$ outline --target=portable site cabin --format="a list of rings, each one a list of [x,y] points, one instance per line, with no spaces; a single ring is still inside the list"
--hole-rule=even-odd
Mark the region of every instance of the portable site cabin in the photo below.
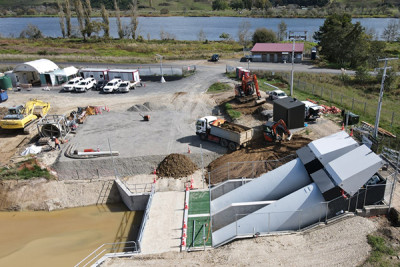
[[[108,69],[100,68],[83,68],[79,70],[79,72],[80,76],[86,79],[87,78],[93,78],[98,81],[101,80],[108,80]]]
[[[137,69],[112,69],[108,71],[108,74],[109,80],[116,78],[120,79],[124,81],[130,81],[131,84],[135,85],[139,83],[140,83],[140,79],[139,72]]]
[[[36,60],[27,62],[17,65],[13,70],[14,75],[15,73],[16,81],[22,84],[29,84],[33,86],[49,85],[55,85],[56,81],[54,71],[60,68],[53,62],[49,60],[45,59]]]
[[[71,79],[76,77],[78,73],[78,69],[72,66],[61,69],[54,71],[55,76],[57,84],[62,84],[70,80]]]
[[[293,48],[293,44],[289,43],[256,43],[251,51],[253,57],[258,57],[256,58],[261,59],[256,61],[269,62],[291,62]],[[295,43],[294,56],[294,63],[301,63],[303,59],[304,43]]]

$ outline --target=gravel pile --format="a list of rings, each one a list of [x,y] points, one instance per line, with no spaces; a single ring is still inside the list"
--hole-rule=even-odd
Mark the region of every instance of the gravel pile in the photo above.
[[[157,169],[157,175],[161,177],[168,177],[179,178],[188,176],[194,173],[197,168],[198,170],[198,167],[186,156],[181,154],[177,154],[173,153],[173,154],[168,155],[159,165]]]

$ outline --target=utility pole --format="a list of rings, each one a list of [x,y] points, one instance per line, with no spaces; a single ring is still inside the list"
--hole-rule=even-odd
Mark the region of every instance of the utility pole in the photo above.
[[[379,97],[377,110],[376,114],[376,118],[374,127],[373,136],[376,140],[378,136],[378,131],[380,116],[382,104],[384,87],[384,80],[385,82],[388,61],[392,60],[396,60],[399,58],[385,58],[383,59],[378,59],[378,61],[385,61],[385,64],[383,70],[383,74],[381,84],[380,93]]]
[[[294,80],[294,63],[295,55],[294,57],[295,47],[295,41],[298,40],[306,40],[306,33],[307,33],[306,31],[302,33],[304,34],[295,34],[295,32],[289,32],[289,40],[293,40],[292,53],[291,62],[292,60],[291,72],[290,91],[290,96],[292,97],[294,96],[293,92]]]

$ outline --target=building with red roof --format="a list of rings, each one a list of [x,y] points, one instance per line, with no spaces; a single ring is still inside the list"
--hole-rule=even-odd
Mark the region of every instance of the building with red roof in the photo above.
[[[251,52],[253,56],[253,61],[272,62],[291,62],[293,47],[293,43],[256,43],[252,49]],[[300,63],[303,59],[304,43],[295,43],[294,56],[295,58],[294,63]]]

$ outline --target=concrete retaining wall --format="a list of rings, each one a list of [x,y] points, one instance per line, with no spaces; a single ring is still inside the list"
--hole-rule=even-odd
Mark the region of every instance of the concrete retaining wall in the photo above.
[[[150,195],[149,193],[137,194],[132,194],[126,186],[118,179],[116,179],[115,182],[116,184],[122,200],[124,204],[128,207],[129,210],[134,211],[141,211],[146,209],[147,203]]]

